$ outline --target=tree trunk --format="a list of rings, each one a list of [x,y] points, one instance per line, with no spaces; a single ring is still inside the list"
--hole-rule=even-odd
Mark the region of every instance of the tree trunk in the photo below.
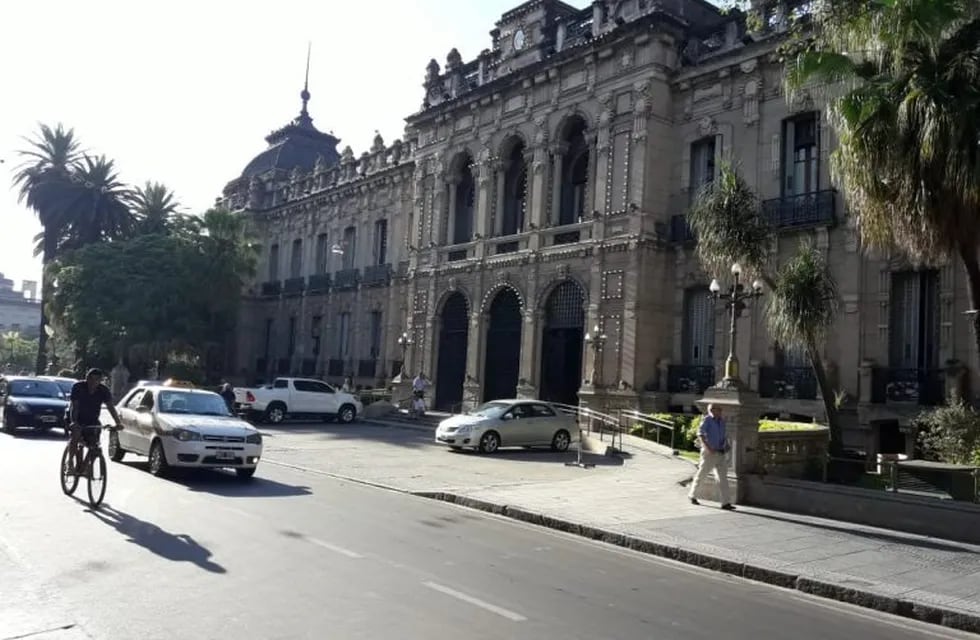
[[[977,247],[969,242],[960,243],[959,252],[966,274],[972,309],[973,313],[971,317],[977,358],[980,364],[980,263],[977,256]]]
[[[44,231],[43,241],[41,290],[40,294],[41,308],[37,355],[35,365],[35,371],[37,375],[45,374],[47,367],[47,345],[48,337],[47,332],[48,320],[46,308],[51,289],[47,267],[54,258],[57,248],[58,237],[54,230],[46,229]]]
[[[832,456],[837,456],[841,454],[843,449],[843,437],[836,402],[835,391],[830,385],[822,359],[816,346],[811,344],[808,349],[812,367],[823,401],[830,433],[829,449]]]

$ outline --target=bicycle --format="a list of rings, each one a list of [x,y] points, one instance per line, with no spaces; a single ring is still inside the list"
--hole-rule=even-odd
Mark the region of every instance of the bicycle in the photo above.
[[[68,442],[64,450],[61,462],[61,486],[64,493],[69,496],[73,495],[77,488],[80,477],[84,474],[88,481],[87,487],[90,506],[94,509],[100,505],[104,498],[107,486],[107,466],[101,445],[101,429],[117,430],[117,427],[104,425],[100,427],[99,438],[94,447],[87,447],[84,438],[80,436],[77,443]],[[87,449],[83,454],[83,470],[77,470],[77,454],[80,449]]]

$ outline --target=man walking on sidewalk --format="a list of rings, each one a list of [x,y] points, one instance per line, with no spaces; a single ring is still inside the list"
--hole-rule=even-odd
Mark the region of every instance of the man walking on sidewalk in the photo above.
[[[726,455],[728,448],[725,424],[721,414],[721,410],[710,403],[707,408],[707,414],[702,420],[699,428],[700,452],[700,462],[689,492],[689,497],[692,504],[698,505],[697,495],[699,490],[710,473],[714,471],[718,479],[722,510],[735,510],[730,501]]]

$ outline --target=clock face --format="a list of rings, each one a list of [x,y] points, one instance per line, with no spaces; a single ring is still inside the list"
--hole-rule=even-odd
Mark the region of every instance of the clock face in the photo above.
[[[526,43],[526,37],[525,33],[523,29],[516,30],[513,40],[513,45],[515,50],[520,51],[525,47]]]

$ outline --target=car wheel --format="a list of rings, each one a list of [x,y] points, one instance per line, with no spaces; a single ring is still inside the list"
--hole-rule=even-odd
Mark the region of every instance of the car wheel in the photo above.
[[[500,443],[500,437],[495,431],[489,431],[482,436],[479,443],[479,450],[483,453],[494,453],[499,449]]]
[[[286,406],[280,402],[273,402],[268,406],[264,416],[266,421],[272,424],[280,424],[285,420],[286,414]]]
[[[108,446],[108,452],[110,459],[114,462],[121,462],[125,455],[125,450],[121,448],[118,437],[118,434],[114,432],[110,432]]]
[[[157,439],[151,447],[149,455],[149,470],[152,475],[159,477],[166,475],[169,468],[161,442]]]
[[[570,445],[570,435],[567,430],[562,429],[555,433],[551,446],[553,451],[559,452],[563,452],[567,451]]]
[[[3,419],[2,426],[2,431],[9,434],[13,434],[15,430],[15,424],[13,418],[9,415],[5,415]]]
[[[338,421],[343,424],[348,424],[354,421],[356,414],[356,410],[354,406],[349,404],[344,404],[338,412]]]
[[[238,479],[244,481],[248,481],[252,480],[254,476],[256,471],[256,466],[251,468],[239,468],[235,469]]]

